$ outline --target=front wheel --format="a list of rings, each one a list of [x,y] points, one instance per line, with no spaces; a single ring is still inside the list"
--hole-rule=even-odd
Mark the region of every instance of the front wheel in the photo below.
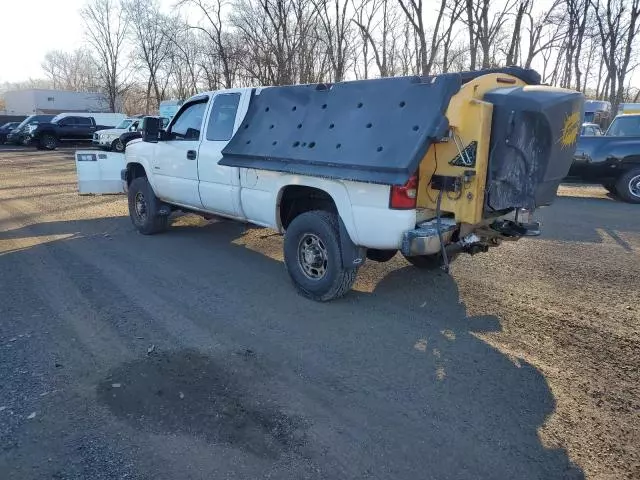
[[[43,149],[50,150],[55,150],[57,146],[58,141],[56,137],[54,135],[50,134],[44,134],[40,137],[39,142],[39,147]]]
[[[112,142],[111,149],[116,152],[121,153],[125,151],[125,144],[118,138]]]
[[[616,182],[616,194],[623,200],[629,203],[640,203],[640,168],[634,168],[621,175]]]
[[[303,296],[318,301],[327,301],[344,296],[351,288],[356,278],[358,268],[345,268],[342,264],[338,218],[336,214],[324,211],[316,210],[303,213],[296,217],[287,228],[284,240],[284,257],[287,270],[295,286]]]
[[[149,235],[161,232],[167,229],[168,225],[168,215],[163,215],[159,214],[161,204],[159,199],[155,195],[151,186],[146,177],[137,177],[132,181],[128,191],[128,204],[131,221],[138,231],[145,235]]]

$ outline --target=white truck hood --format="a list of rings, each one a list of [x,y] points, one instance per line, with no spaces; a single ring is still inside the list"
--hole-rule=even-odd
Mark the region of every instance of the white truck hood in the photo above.
[[[122,129],[113,128],[109,129],[106,129],[95,132],[99,135],[114,135],[112,134],[120,135],[128,131],[128,129]]]

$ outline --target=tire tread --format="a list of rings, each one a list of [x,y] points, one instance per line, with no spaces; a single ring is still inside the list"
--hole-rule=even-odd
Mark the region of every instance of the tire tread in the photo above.
[[[302,295],[313,300],[324,302],[342,297],[350,291],[357,277],[358,268],[345,268],[340,264],[338,272],[330,288],[324,294],[316,294],[305,289],[294,280],[294,283]],[[299,215],[293,222],[303,216],[307,218],[314,217],[320,222],[324,223],[335,235],[338,246],[338,252],[341,258],[342,251],[340,243],[338,219],[336,214],[322,210],[312,210]],[[291,276],[290,266],[285,262],[286,267],[289,271]]]

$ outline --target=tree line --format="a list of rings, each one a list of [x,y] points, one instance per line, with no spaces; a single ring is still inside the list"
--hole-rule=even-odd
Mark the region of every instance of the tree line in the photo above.
[[[53,88],[104,91],[115,110],[119,98],[124,98],[127,112],[155,112],[163,99],[171,98],[184,99],[199,91],[253,85],[278,85],[337,81],[399,75],[422,75],[512,65],[538,68],[545,83],[580,90],[592,98],[609,100],[615,108],[623,101],[638,101],[640,90],[630,85],[631,73],[638,67],[640,0],[550,0],[548,8],[535,10],[534,0],[318,0],[178,0],[170,13],[164,13],[156,0],[89,0],[80,12],[85,27],[86,47],[70,52],[50,51],[41,64]]]

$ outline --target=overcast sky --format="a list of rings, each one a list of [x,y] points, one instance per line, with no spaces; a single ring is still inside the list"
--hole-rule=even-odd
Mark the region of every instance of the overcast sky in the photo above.
[[[83,45],[83,26],[79,11],[86,0],[2,0],[0,10],[0,43],[2,47],[0,61],[0,83],[26,80],[30,78],[41,78],[45,77],[40,65],[47,51],[58,49],[69,51]],[[640,69],[634,72],[633,83],[640,88]],[[165,9],[169,9],[176,0],[159,0]],[[540,8],[551,2],[551,0],[536,0],[536,7]],[[494,0],[499,4],[505,0]],[[435,9],[437,2],[433,2]]]

